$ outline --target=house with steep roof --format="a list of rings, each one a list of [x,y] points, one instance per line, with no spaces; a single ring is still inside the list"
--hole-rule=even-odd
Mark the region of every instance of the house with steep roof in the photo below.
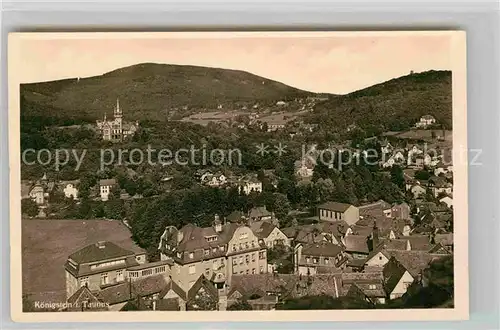
[[[383,268],[384,288],[387,295],[390,300],[398,298],[402,296],[406,293],[408,288],[414,281],[414,277],[410,273],[395,257],[391,257],[389,261],[385,264]]]
[[[162,260],[173,260],[172,277],[186,292],[202,274],[209,278],[221,274],[225,280],[225,284],[230,284],[232,276],[236,274],[257,274],[267,272],[267,255],[266,246],[253,231],[250,227],[242,223],[222,223],[217,215],[211,227],[198,227],[192,224],[188,224],[180,229],[170,226],[166,228],[160,239],[159,249]]]
[[[328,222],[344,221],[348,224],[351,225],[355,224],[359,219],[359,209],[355,206],[350,204],[334,202],[327,202],[322,204],[317,207],[318,211],[318,216],[320,221],[330,221]]]
[[[386,300],[386,294],[384,288],[384,281],[382,272],[378,271],[376,272],[368,272],[360,273],[356,272],[352,273],[343,273],[341,276],[342,289],[343,295],[352,297],[363,298],[368,302],[375,304],[385,304]]]
[[[344,265],[347,261],[347,257],[340,246],[327,241],[317,242],[319,243],[300,244],[296,245],[294,249],[294,260],[295,270],[298,274],[305,275],[315,275],[319,273],[340,273]]]
[[[314,224],[302,225],[294,226],[281,229],[281,230],[293,244],[302,243],[308,244],[309,243],[315,243],[324,241],[328,241],[341,246],[342,241],[347,229],[349,228],[348,224],[344,221],[339,221],[337,222],[326,222]]]
[[[253,222],[249,225],[255,235],[259,238],[259,242],[265,244],[268,248],[272,248],[278,245],[290,246],[290,241],[286,235],[276,226],[266,221],[262,220],[262,221]]]
[[[107,286],[123,282],[127,280],[127,270],[131,267],[138,266],[145,261],[145,252],[136,253],[122,248],[112,242],[104,241],[100,241],[78,250],[70,255],[65,263],[66,285],[66,291],[67,297],[72,296],[81,286],[87,286],[92,291],[99,290]]]
[[[126,281],[118,284],[105,287],[95,292],[96,297],[100,300],[108,304],[110,311],[117,311],[124,310],[126,305],[129,303],[135,303],[135,308],[142,310],[154,310],[155,306],[155,301],[158,300],[159,295],[166,287],[170,280],[167,276],[161,274],[144,278],[134,281]]]
[[[441,194],[445,194],[449,195],[452,194],[452,188],[453,188],[452,184],[448,182],[445,178],[441,177],[434,176],[429,179],[428,184],[429,187],[433,193],[434,197],[436,197],[436,198]]]
[[[227,295],[228,306],[242,299],[246,300],[252,306],[254,310],[273,310],[278,302],[288,299],[306,296],[328,295],[338,298],[341,294],[341,274],[318,274],[314,276],[305,276],[297,274],[288,274],[266,273],[268,274],[248,275],[235,275],[233,279],[233,283]]]
[[[87,285],[84,285],[77,290],[72,296],[67,299],[67,308],[63,309],[63,311],[75,312],[96,311],[107,311],[109,307],[109,304],[100,300],[95,294],[91,292]]]
[[[254,207],[248,211],[248,218],[254,221],[270,221],[274,218],[274,214],[272,212],[268,211],[266,206],[257,206],[259,207]]]

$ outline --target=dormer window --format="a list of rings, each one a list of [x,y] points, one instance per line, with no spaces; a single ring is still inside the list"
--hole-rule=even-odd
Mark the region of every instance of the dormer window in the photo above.
[[[206,236],[205,238],[207,242],[210,242],[217,241],[217,236],[215,235],[211,236]]]
[[[178,259],[179,258],[183,257],[182,256],[182,255],[179,251],[177,254]]]
[[[209,249],[205,249],[204,251],[204,255],[207,256],[210,254],[210,250]]]
[[[217,252],[217,248],[215,246],[212,250],[213,253],[216,253]]]
[[[220,250],[223,251],[225,250],[225,247],[224,246],[220,246]],[[233,245],[233,247],[234,247],[234,246]]]
[[[194,253],[192,252],[190,253],[189,254],[189,258],[192,259],[194,258]]]

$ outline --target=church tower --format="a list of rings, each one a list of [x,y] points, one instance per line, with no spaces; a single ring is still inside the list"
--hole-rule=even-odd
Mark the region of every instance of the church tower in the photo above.
[[[115,110],[114,108],[114,115],[113,132],[114,138],[117,140],[122,140],[123,125],[122,120],[122,112],[120,108],[119,102],[119,98],[117,98]]]

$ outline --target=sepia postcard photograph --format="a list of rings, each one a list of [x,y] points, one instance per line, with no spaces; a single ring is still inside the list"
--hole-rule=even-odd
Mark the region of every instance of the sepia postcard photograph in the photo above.
[[[12,319],[23,322],[64,321],[350,321],[373,320],[463,320],[469,317],[467,167],[467,133],[465,33],[460,31],[387,31],[383,32],[253,32],[15,33],[8,35],[11,288]]]

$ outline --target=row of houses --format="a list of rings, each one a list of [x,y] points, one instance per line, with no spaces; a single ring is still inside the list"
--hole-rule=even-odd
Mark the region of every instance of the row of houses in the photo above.
[[[237,186],[240,192],[247,195],[252,192],[256,192],[258,193],[262,192],[262,182],[257,179],[256,175],[249,175],[237,177],[229,177],[225,175],[220,171],[213,173],[208,170],[200,170],[195,173],[195,177],[200,183],[200,184],[212,187],[224,188],[227,187]]]

